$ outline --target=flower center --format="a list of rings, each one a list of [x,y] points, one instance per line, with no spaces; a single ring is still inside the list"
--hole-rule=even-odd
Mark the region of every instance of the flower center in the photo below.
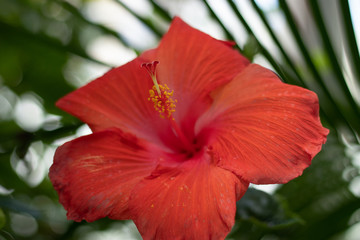
[[[155,111],[159,112],[161,118],[165,118],[169,120],[170,125],[174,133],[181,142],[186,152],[191,153],[196,152],[195,146],[191,142],[184,134],[172,115],[175,111],[177,100],[173,98],[174,91],[169,89],[169,87],[165,84],[160,84],[156,76],[156,67],[159,63],[158,61],[154,61],[150,63],[143,63],[141,66],[145,68],[149,74],[152,80],[154,85],[149,91],[149,95],[148,100],[153,102]]]

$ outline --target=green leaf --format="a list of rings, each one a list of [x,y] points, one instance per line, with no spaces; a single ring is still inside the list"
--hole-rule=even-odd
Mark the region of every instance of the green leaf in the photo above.
[[[153,0],[148,1],[150,2],[153,7],[155,11],[155,14],[158,15],[168,22],[170,22],[172,19],[171,15],[162,7],[157,3]]]
[[[253,58],[260,52],[260,48],[256,39],[253,35],[249,35],[249,36],[243,48],[243,55],[248,59],[251,61],[253,61]]]
[[[120,42],[126,46],[131,47],[131,43],[127,41],[125,37],[120,33],[113,30],[101,24],[98,24],[93,22],[89,20],[75,7],[71,4],[66,1],[60,0],[53,0],[60,4],[67,10],[75,17],[79,19],[85,23],[89,26],[94,27],[98,29],[104,33],[112,36],[119,40]]]
[[[214,18],[221,27],[225,34],[227,40],[229,40],[234,41],[235,37],[234,39],[233,35],[227,28],[223,23],[219,17],[217,16],[215,12],[209,4],[207,0],[203,0],[203,2],[207,8],[209,12],[211,17]],[[236,45],[237,48],[240,48],[238,47],[240,46]],[[241,48],[240,51],[242,52]]]
[[[280,6],[285,16],[298,48],[304,59],[306,64],[310,71],[313,77],[312,80],[318,84],[319,88],[316,92],[321,96],[320,101],[320,105],[323,111],[327,117],[329,122],[335,120],[335,127],[344,127],[345,124],[348,128],[349,132],[352,132],[354,128],[358,133],[358,129],[359,122],[355,120],[354,116],[348,108],[344,108],[343,104],[335,100],[331,93],[329,91],[329,87],[324,83],[326,82],[316,67],[313,59],[311,56],[310,51],[306,46],[302,38],[298,27],[295,22],[296,22],[285,0],[279,0]]]
[[[303,175],[280,187],[275,194],[280,195],[287,200],[290,208],[294,211],[305,221],[306,225],[297,227],[293,229],[290,239],[327,239],[349,227],[349,221],[354,211],[360,208],[360,199],[354,196],[349,190],[349,182],[358,174],[358,170],[352,166],[350,159],[344,155],[345,147],[334,135],[329,135],[327,142],[323,147],[323,150],[313,159],[310,167],[304,171]]]
[[[153,23],[150,19],[147,19],[139,15],[131,9],[121,1],[120,0],[116,0],[116,2],[120,5],[127,11],[137,19],[145,25],[143,26],[147,26],[149,30],[153,32],[157,37],[161,37],[164,33],[165,32],[160,31]]]
[[[0,207],[0,230],[5,226],[6,222],[6,217],[2,209]]]
[[[360,109],[353,98],[345,79],[338,60],[333,47],[322,16],[317,0],[312,0],[314,1],[309,1],[315,22],[317,25],[326,53],[329,58],[332,67],[332,71],[335,73],[336,79],[340,86],[342,90],[342,92],[345,96],[347,100],[347,104],[351,107],[347,107],[347,111],[350,111],[354,114],[350,115],[347,115],[352,126],[359,134],[360,132]]]
[[[354,31],[354,28],[351,19],[350,10],[348,1],[340,0],[338,0],[339,4],[341,8],[343,19],[343,24],[346,34],[346,38],[348,45],[349,49],[348,50],[352,61],[351,63],[357,77],[357,81],[360,82],[360,60],[359,51]]]
[[[29,204],[22,201],[17,200],[12,197],[6,196],[0,196],[0,207],[16,212],[29,214],[35,218],[39,218],[40,217],[42,213],[37,209],[36,209]]]
[[[275,198],[271,195],[259,190],[253,188],[249,188],[245,194],[237,203],[237,209],[236,211],[237,215],[237,219],[242,220],[249,221],[256,225],[257,225],[264,229],[268,230],[272,230],[284,228],[289,226],[293,224],[297,224],[302,223],[302,220],[293,213],[286,208],[285,202]]]
[[[264,24],[274,42],[279,49],[287,64],[286,68],[287,67],[291,69],[296,76],[298,80],[298,85],[305,87],[309,88],[308,87],[303,78],[299,72],[296,68],[296,64],[291,60],[290,56],[286,52],[281,44],[279,40],[270,26],[270,25],[264,14],[260,8],[258,6],[255,1],[251,1],[252,5],[257,13]]]

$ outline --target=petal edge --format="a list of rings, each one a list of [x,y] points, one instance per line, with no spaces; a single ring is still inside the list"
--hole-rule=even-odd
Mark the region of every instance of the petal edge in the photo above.
[[[316,94],[308,90],[283,83],[273,72],[255,64],[251,64],[231,82],[214,94],[214,105],[197,125],[210,125],[214,134],[213,147],[219,152],[221,159],[220,166],[233,172],[250,182],[258,184],[285,183],[302,174],[303,170],[310,165],[313,157],[318,153],[325,142],[328,130],[322,127],[319,117],[319,106]]]
[[[232,173],[228,171],[207,163],[196,160],[197,162],[190,160],[177,168],[169,169],[154,177],[145,179],[137,185],[132,194],[130,200],[130,208],[132,213],[132,217],[139,231],[145,240],[150,239],[224,239],[231,229],[235,221],[236,200],[240,198],[245,192],[249,184],[240,180]]]
[[[85,220],[90,222],[107,216],[114,219],[129,219],[128,204],[128,199],[133,188],[140,180],[149,175],[155,166],[146,149],[142,147],[135,137],[124,133],[116,129],[99,132],[78,138],[72,141],[66,143],[58,148],[54,157],[54,162],[50,169],[49,176],[52,183],[59,196],[59,200],[66,210],[68,218],[77,221]]]

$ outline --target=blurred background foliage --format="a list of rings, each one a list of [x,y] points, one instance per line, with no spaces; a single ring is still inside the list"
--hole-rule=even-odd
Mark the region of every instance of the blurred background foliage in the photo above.
[[[89,133],[89,129],[77,120],[55,107],[56,100],[78,87],[101,75],[112,67],[120,65],[130,60],[143,50],[154,47],[166,31],[173,16],[180,16],[191,25],[218,38],[231,40],[236,43],[236,49],[253,61],[271,68],[286,82],[313,90],[319,95],[322,123],[331,130],[327,143],[302,176],[284,185],[253,186],[237,204],[236,224],[227,239],[359,239],[360,233],[360,152],[359,140],[360,126],[360,59],[357,39],[360,35],[360,0],[257,0],[66,0],[0,0],[0,239],[140,239],[135,226],[129,221],[112,221],[104,219],[91,223],[68,221],[48,178],[47,174],[56,147],[72,138]]]

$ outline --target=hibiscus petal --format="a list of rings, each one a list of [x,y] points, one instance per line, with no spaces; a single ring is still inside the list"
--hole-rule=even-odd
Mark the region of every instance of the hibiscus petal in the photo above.
[[[212,90],[221,85],[230,81],[249,64],[249,61],[232,48],[233,43],[218,40],[189,26],[179,18],[175,17],[168,31],[164,36],[159,44],[158,48],[145,52],[140,56],[151,61],[157,60],[161,63],[157,66],[157,76],[160,83],[166,83],[172,91],[174,89],[174,97],[177,101],[176,107],[173,116],[189,139],[194,138],[193,134],[194,124],[197,118],[210,106],[211,102],[208,95]]]
[[[281,82],[273,72],[255,64],[251,64],[230,83],[214,94],[214,104],[212,109],[198,122],[197,131],[201,131],[201,126],[209,126],[207,132],[211,127],[214,135],[213,143],[214,151],[218,151],[220,160],[220,166],[234,172],[248,181],[259,184],[284,183],[302,174],[303,170],[311,164],[311,159],[321,150],[321,145],[325,143],[328,130],[322,127],[319,118],[319,108],[316,94],[308,90],[295,86],[288,85]]]
[[[148,136],[147,139],[151,139],[156,136],[156,132],[162,125],[155,122],[160,122],[159,113],[154,111],[153,103],[148,101],[149,91],[153,86],[152,81],[148,73],[140,65],[145,61],[140,58],[136,59],[120,67],[113,69],[101,77],[95,80],[60,99],[57,103],[57,106],[75,116],[89,125],[93,131],[99,131],[111,127],[117,127],[127,132],[131,132],[140,137]]]
[[[168,32],[164,36],[157,50],[156,54],[157,60],[161,62],[158,67],[158,75],[160,80],[167,84],[170,88],[175,90],[175,94],[178,90],[182,94],[189,92],[193,93],[193,97],[203,97],[216,87],[229,81],[249,64],[249,61],[235,50],[230,47],[228,42],[220,41],[213,38],[208,35],[197,30],[191,27],[181,20],[177,16],[173,21]]]
[[[68,218],[76,221],[80,221],[84,219],[88,221],[93,221],[107,216],[114,219],[129,219],[128,208],[128,199],[133,188],[140,180],[149,175],[154,168],[156,163],[151,157],[151,155],[145,147],[134,136],[122,133],[121,131],[114,129],[95,133],[90,135],[79,138],[65,144],[57,149],[52,167],[50,168],[49,177],[59,195],[60,202],[67,211]]]
[[[236,206],[236,200],[240,199],[247,189],[248,183],[239,180],[233,173],[210,164],[199,159],[193,159],[187,161],[177,168],[158,169],[158,174],[152,176],[144,180],[135,187],[130,199],[129,207],[134,221],[144,240],[145,239],[224,239],[231,229],[234,223]]]

